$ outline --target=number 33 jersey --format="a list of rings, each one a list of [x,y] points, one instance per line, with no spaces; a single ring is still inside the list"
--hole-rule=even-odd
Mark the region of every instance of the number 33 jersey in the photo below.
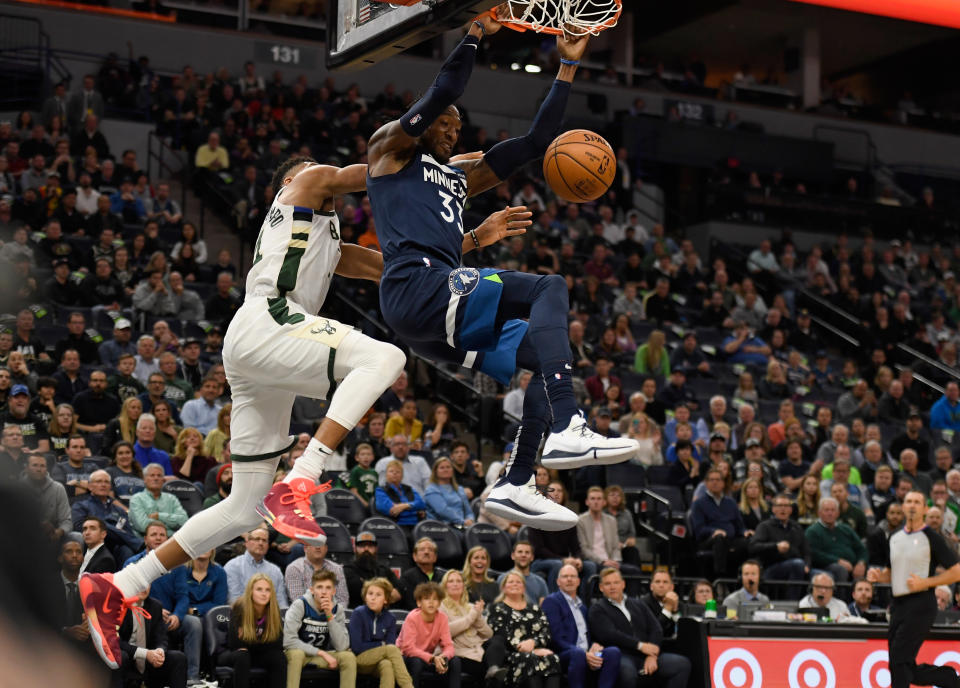
[[[282,203],[282,189],[268,210],[255,245],[253,264],[247,276],[246,294],[268,297],[272,303],[288,300],[298,305],[308,314],[317,314],[321,309],[341,253],[339,225],[336,214]]]
[[[375,177],[367,176],[367,190],[371,202],[379,242],[387,264],[404,254],[415,254],[455,268],[461,264],[463,234],[462,212],[467,195],[466,174],[458,168],[442,164],[418,147],[409,163],[397,173]]]

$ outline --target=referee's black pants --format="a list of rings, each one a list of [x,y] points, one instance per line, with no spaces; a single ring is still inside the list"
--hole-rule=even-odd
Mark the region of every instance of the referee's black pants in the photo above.
[[[933,591],[926,591],[892,598],[888,635],[889,667],[891,675],[891,688],[909,688],[910,684],[921,685],[934,685],[940,688],[960,688],[960,678],[950,666],[940,667],[928,664],[916,664],[916,657],[936,617],[938,609]]]

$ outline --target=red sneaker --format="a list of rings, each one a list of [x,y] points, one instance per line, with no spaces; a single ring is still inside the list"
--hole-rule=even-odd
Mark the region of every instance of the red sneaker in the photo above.
[[[100,656],[110,669],[119,669],[122,660],[117,631],[128,609],[133,608],[149,618],[149,613],[139,607],[133,606],[138,602],[137,598],[125,599],[120,590],[113,582],[113,573],[83,574],[78,581],[78,589],[86,616],[93,643]]]
[[[319,546],[326,544],[326,536],[324,531],[315,521],[312,514],[310,499],[313,495],[325,492],[331,489],[331,482],[318,485],[305,478],[297,478],[287,483],[276,483],[256,508],[257,513],[265,519],[274,529],[290,538],[312,545]]]

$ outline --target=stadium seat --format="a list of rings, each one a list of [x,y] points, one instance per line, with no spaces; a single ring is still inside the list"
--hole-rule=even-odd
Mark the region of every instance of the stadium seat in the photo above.
[[[402,624],[402,623],[406,618],[409,612],[407,610],[397,609],[389,609],[389,612],[394,616],[398,623]]]
[[[409,555],[409,547],[407,539],[403,531],[393,520],[384,517],[376,516],[367,519],[360,524],[360,531],[370,530],[377,537],[378,555]]]
[[[413,530],[414,542],[423,537],[427,537],[433,540],[437,545],[438,565],[445,568],[459,568],[463,563],[464,553],[463,544],[460,533],[449,525],[436,520],[426,520],[418,523]]]
[[[468,550],[475,546],[483,546],[490,555],[490,567],[500,570],[507,570],[513,567],[511,558],[512,546],[509,536],[502,530],[490,524],[478,523],[467,528],[465,535],[465,544]]]
[[[625,492],[636,491],[643,488],[647,483],[645,467],[627,461],[619,464],[610,465],[606,466],[606,485],[619,485]]]
[[[369,512],[357,496],[348,490],[337,488],[324,493],[328,515],[337,519],[348,526],[353,534],[356,534],[358,526],[369,517]]]
[[[52,350],[59,341],[67,337],[69,331],[65,325],[50,324],[37,327],[35,333],[37,337],[47,349]]]
[[[204,499],[202,491],[197,488],[192,482],[180,479],[177,479],[164,483],[162,491],[176,496],[190,517],[202,509],[202,504]]]
[[[315,516],[316,521],[326,534],[327,538],[328,556],[337,563],[344,564],[353,560],[354,554],[353,540],[348,529],[341,521],[329,515]]]
[[[666,464],[661,465],[647,467],[645,473],[645,477],[647,484],[669,484],[670,466]]]

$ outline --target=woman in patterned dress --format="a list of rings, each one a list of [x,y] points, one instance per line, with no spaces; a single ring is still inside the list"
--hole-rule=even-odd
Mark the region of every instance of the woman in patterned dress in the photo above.
[[[528,604],[525,593],[525,580],[519,572],[512,571],[507,573],[501,584],[501,593],[490,610],[488,622],[495,634],[505,637],[512,652],[508,652],[506,661],[507,673],[505,680],[508,686],[524,685],[529,688],[560,688],[561,667],[558,656],[549,649],[551,637],[547,619],[537,604]]]

